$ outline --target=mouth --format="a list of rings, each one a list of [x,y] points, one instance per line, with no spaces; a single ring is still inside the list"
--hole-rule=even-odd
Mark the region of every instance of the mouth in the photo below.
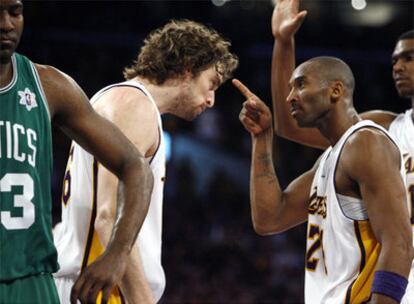
[[[408,84],[412,81],[408,78],[396,78],[395,81],[396,86],[401,86],[405,84]]]
[[[299,111],[299,107],[296,105],[292,104],[291,108],[290,109],[291,116],[295,117]]]
[[[15,44],[15,40],[11,38],[5,37],[1,37],[0,40],[0,44],[2,49],[4,48],[8,48],[13,46]]]

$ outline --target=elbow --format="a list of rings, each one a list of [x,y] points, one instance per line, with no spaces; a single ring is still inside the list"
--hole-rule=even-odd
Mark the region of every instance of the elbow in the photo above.
[[[266,222],[255,220],[253,220],[253,228],[256,233],[261,236],[266,236],[275,234],[281,232],[275,225],[270,225]]]
[[[266,236],[272,233],[265,227],[255,224],[253,224],[254,231],[257,232],[255,233],[261,236]]]
[[[153,173],[147,160],[138,152],[130,156],[129,160],[125,162],[122,169],[122,174],[118,179],[124,183],[128,180],[131,182],[135,181],[135,183],[138,181],[146,191],[152,192],[154,181]]]

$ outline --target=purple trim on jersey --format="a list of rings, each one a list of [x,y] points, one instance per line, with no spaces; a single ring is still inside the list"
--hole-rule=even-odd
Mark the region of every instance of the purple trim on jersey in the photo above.
[[[93,204],[90,223],[89,228],[87,241],[85,249],[84,257],[82,262],[81,271],[85,269],[87,266],[87,264],[89,256],[93,238],[94,232],[94,228],[97,211],[97,196],[98,174],[98,162],[94,157],[93,168]]]
[[[397,147],[398,151],[400,151],[399,147],[393,139],[385,132],[380,128],[376,126],[372,125],[364,125],[352,131],[342,145],[341,149],[338,153],[338,155],[333,174],[333,182],[335,193],[336,198],[340,209],[343,215],[347,218],[354,221],[360,221],[347,216],[344,212],[340,203],[339,204],[340,200],[338,197],[338,193],[335,180],[336,171],[342,151],[348,139],[355,133],[360,130],[364,128],[372,128],[376,129],[380,131],[385,135],[386,135],[389,140]],[[400,168],[401,168],[403,161],[402,157],[401,159],[400,157]],[[368,220],[370,220],[368,218],[361,221]],[[357,199],[359,198],[354,198]]]

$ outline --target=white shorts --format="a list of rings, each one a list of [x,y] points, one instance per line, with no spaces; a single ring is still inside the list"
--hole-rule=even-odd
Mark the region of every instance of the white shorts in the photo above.
[[[70,304],[70,296],[72,288],[76,280],[76,277],[72,278],[68,277],[54,277],[55,282],[60,301],[61,304]],[[80,303],[79,300],[77,303],[81,304]]]

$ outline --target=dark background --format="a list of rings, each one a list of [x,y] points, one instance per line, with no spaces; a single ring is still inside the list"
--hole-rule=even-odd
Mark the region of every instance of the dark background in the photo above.
[[[300,226],[277,236],[261,237],[255,234],[251,225],[248,189],[250,154],[250,138],[238,121],[238,114],[244,100],[228,81],[216,93],[216,106],[191,123],[169,116],[163,117],[165,128],[171,136],[171,157],[168,163],[164,210],[163,263],[167,277],[167,288],[160,303],[303,303],[304,256],[306,226]],[[25,29],[19,51],[36,62],[55,66],[73,77],[90,97],[101,88],[111,83],[122,81],[122,69],[134,59],[145,36],[152,30],[164,24],[171,18],[188,18],[210,25],[232,41],[232,50],[240,57],[240,68],[234,73],[270,106],[270,67],[273,42],[270,26],[272,1],[236,1],[232,0],[217,8],[211,1],[25,1]],[[398,98],[391,76],[391,54],[398,36],[414,26],[414,1],[369,1],[366,10],[356,12],[351,6],[351,1],[303,1],[302,6],[308,10],[308,16],[297,36],[297,54],[298,62],[320,55],[338,56],[347,62],[354,71],[356,79],[355,105],[358,111],[380,109],[401,112],[410,106],[409,101]],[[278,138],[275,143],[275,165],[282,185],[286,186],[293,178],[311,167],[320,152]],[[55,170],[53,184],[54,206],[54,221],[59,221],[61,179],[63,174],[69,142],[58,130],[54,130]]]

